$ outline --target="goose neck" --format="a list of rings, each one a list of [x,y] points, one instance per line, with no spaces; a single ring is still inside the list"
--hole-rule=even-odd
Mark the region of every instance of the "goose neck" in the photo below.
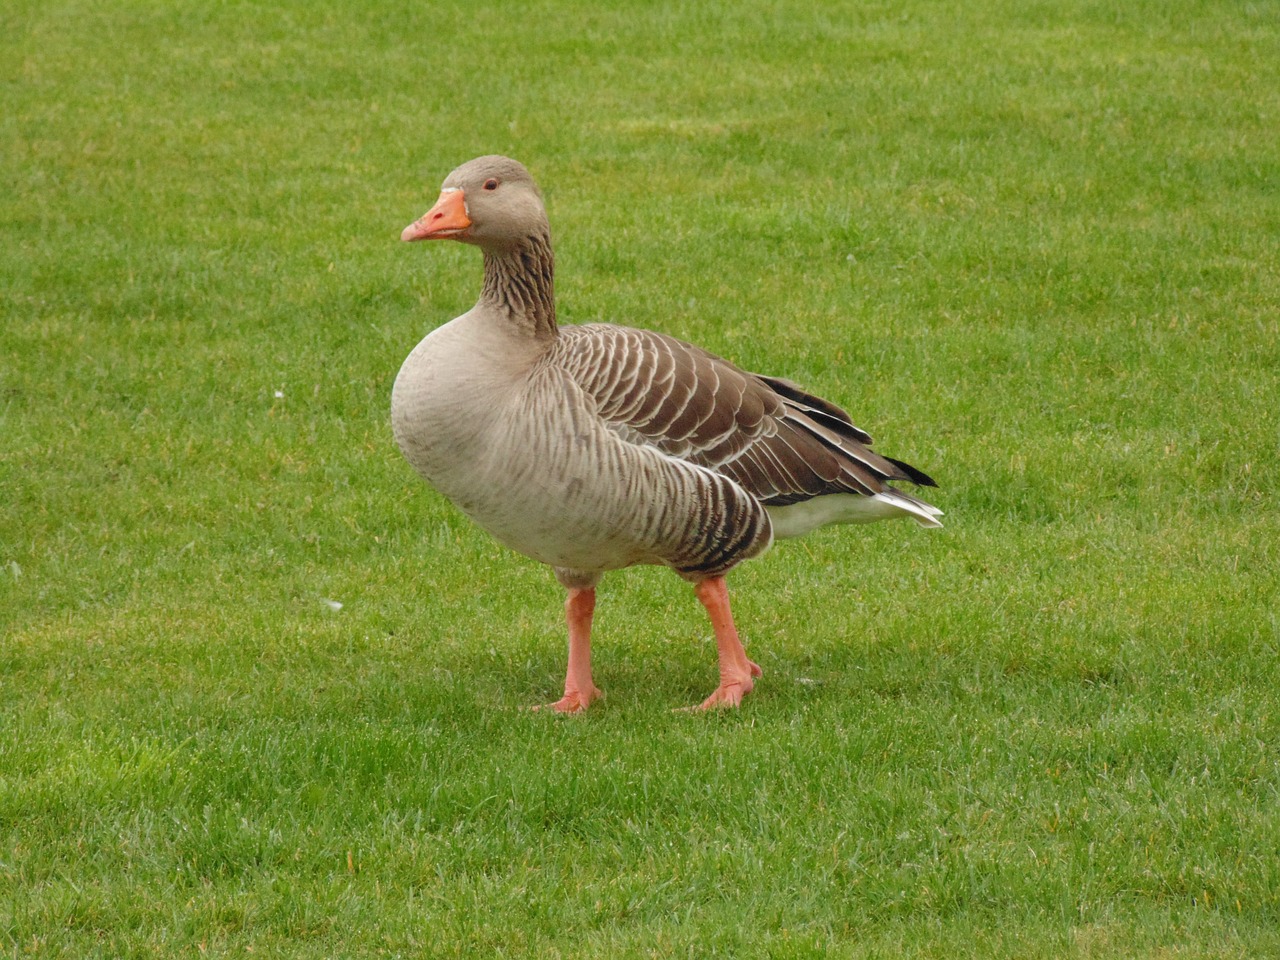
[[[531,237],[508,249],[486,249],[484,253],[484,280],[481,302],[504,312],[515,323],[538,339],[554,337],[557,331],[554,292],[554,263],[549,233]]]

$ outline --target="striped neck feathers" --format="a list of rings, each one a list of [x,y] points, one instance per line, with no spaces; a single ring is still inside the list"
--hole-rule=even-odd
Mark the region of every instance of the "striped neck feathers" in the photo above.
[[[517,325],[539,339],[554,337],[557,332],[554,292],[554,262],[549,232],[544,232],[524,239],[509,249],[484,249],[484,280],[480,303],[500,309]]]

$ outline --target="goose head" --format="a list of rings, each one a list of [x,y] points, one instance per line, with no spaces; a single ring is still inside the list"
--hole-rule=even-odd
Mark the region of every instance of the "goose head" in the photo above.
[[[431,209],[402,232],[401,240],[453,239],[479,246],[487,251],[500,253],[512,250],[531,238],[549,234],[547,217],[540,193],[527,169],[517,161],[503,156],[491,155],[474,159],[453,170],[443,182],[440,197]]]

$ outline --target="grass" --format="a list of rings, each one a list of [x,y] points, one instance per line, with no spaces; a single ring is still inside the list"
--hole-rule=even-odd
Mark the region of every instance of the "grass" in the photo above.
[[[0,12],[0,638],[0,951],[11,957],[805,956],[949,958],[1252,957],[1280,954],[1279,651],[1280,297],[1280,8],[1273,2],[898,4],[398,4],[15,2]],[[948,528],[931,534],[906,524],[821,532],[734,573],[735,611],[766,678],[738,714],[672,715],[715,683],[709,631],[686,586],[664,571],[632,570],[606,580],[597,619],[597,679],[610,696],[591,716],[565,723],[517,709],[555,694],[564,669],[560,592],[546,571],[497,547],[418,481],[393,447],[386,408],[394,371],[420,335],[471,305],[480,275],[474,249],[396,243],[453,165],[491,150],[518,155],[543,183],[557,238],[562,319],[613,319],[689,337],[754,369],[790,377],[847,406],[885,450],[938,476]]]

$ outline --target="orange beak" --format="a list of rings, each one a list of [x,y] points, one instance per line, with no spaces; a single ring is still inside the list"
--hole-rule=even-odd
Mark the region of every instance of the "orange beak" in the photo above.
[[[436,203],[427,213],[404,229],[400,239],[407,242],[426,239],[437,239],[455,237],[471,226],[472,222],[467,214],[464,192],[459,188],[451,188],[443,191]]]

